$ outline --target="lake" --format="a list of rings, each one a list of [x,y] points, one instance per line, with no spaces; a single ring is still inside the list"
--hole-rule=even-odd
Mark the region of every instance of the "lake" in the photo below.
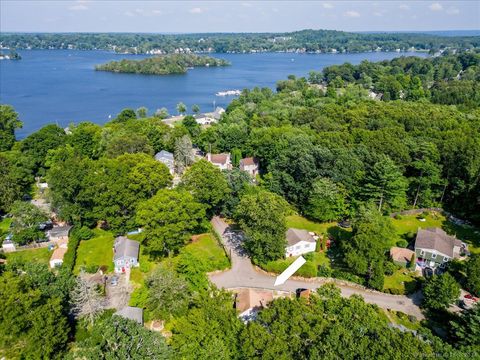
[[[90,121],[101,124],[106,122],[125,108],[147,107],[150,114],[160,107],[166,107],[171,114],[176,114],[176,104],[181,101],[185,103],[190,109],[193,104],[199,105],[202,111],[210,111],[216,106],[227,106],[232,97],[215,97],[218,91],[258,87],[267,87],[274,88],[276,81],[284,79],[290,74],[307,77],[310,70],[318,71],[326,66],[348,62],[358,65],[362,60],[379,61],[405,55],[415,55],[425,57],[426,53],[408,53],[380,52],[349,54],[304,54],[282,53],[232,54],[212,54],[212,56],[223,58],[231,62],[232,66],[215,68],[196,68],[183,75],[171,75],[161,76],[111,73],[94,71],[94,66],[112,60],[143,58],[147,55],[122,55],[104,51],[46,50],[19,51],[22,57],[20,61],[0,60],[0,103],[13,105],[25,125],[17,134],[20,139],[49,123],[56,123],[63,127],[71,122]]]

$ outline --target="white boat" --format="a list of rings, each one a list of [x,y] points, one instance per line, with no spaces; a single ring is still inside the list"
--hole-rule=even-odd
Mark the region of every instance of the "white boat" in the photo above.
[[[226,91],[221,91],[216,93],[215,95],[218,96],[222,96],[220,97],[227,96],[237,96],[241,95],[241,90],[228,90]]]

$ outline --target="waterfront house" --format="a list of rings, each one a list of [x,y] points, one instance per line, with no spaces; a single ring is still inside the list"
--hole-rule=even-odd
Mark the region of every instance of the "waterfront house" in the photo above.
[[[175,171],[174,155],[168,151],[162,150],[155,155],[155,160],[159,161],[167,166],[169,170],[171,175],[174,175]]]
[[[120,236],[115,239],[114,246],[114,258],[115,272],[122,273],[133,267],[139,266],[138,258],[139,254],[139,242],[129,239],[124,236]]]
[[[288,228],[286,235],[287,244],[286,251],[286,257],[297,256],[307,253],[316,251],[316,243],[318,239],[318,236],[305,230],[300,229]]]
[[[439,228],[427,228],[418,230],[415,243],[415,252],[417,259],[417,264],[423,268],[425,267],[429,267],[433,269],[445,267],[446,263],[455,258],[460,258],[467,248],[466,244],[455,237],[447,234],[446,232]]]
[[[208,161],[217,167],[221,170],[229,170],[232,168],[231,159],[230,153],[215,154],[207,153],[207,161]]]
[[[239,164],[240,170],[247,172],[250,176],[254,177],[258,174],[259,168],[259,163],[257,159],[253,157],[247,157],[249,158],[245,158],[241,159]]]

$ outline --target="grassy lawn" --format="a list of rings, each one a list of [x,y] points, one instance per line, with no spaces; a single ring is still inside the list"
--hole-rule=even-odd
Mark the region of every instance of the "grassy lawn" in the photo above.
[[[81,241],[77,251],[76,263],[73,272],[78,273],[83,265],[86,267],[95,265],[100,266],[104,265],[108,267],[108,271],[113,271],[113,247],[114,237],[112,233],[101,229],[94,229],[95,236],[93,238],[85,241]]]
[[[461,225],[457,225],[450,222],[442,215],[437,213],[430,213],[425,219],[425,221],[421,221],[414,215],[407,215],[403,216],[399,219],[392,219],[398,238],[393,241],[392,242],[391,246],[395,246],[395,242],[403,238],[410,241],[414,240],[408,237],[411,235],[416,235],[418,228],[439,227],[446,231],[448,234],[455,235],[460,239],[469,245],[469,250],[473,253],[480,253],[480,230],[470,226]]]
[[[408,270],[408,269],[403,268],[396,271],[393,275],[385,276],[384,285],[384,292],[390,292],[396,294],[406,294],[414,292],[416,289],[416,279],[415,273]]]
[[[8,232],[12,219],[10,218],[6,218],[0,221],[0,244],[2,239],[3,241],[4,236],[6,236]]]
[[[39,248],[35,249],[31,249],[14,252],[5,254],[8,262],[34,263],[43,264],[49,265],[48,264],[51,256],[51,252],[46,248]]]
[[[326,223],[319,223],[311,221],[299,215],[293,215],[287,217],[287,227],[290,228],[304,229],[305,230],[314,232],[318,234],[327,234],[329,228],[336,226],[336,222]]]
[[[223,249],[218,243],[216,239],[213,235],[209,234],[202,234],[197,237],[196,241],[189,244],[182,250],[178,258],[182,256],[183,253],[188,253],[194,256],[195,258],[203,260],[208,266],[207,271],[209,272],[217,270],[222,270],[226,269],[230,266],[230,262]]]
[[[380,310],[382,314],[383,314],[387,321],[397,325],[401,325],[408,329],[413,330],[419,330],[421,327],[421,323],[414,318],[412,318],[405,314],[401,312],[397,312],[392,310]]]
[[[330,261],[325,252],[316,252],[303,255],[307,261],[294,275],[296,276],[309,277],[317,277],[317,270],[318,266],[323,265],[330,268]],[[274,261],[269,262],[261,267],[268,272],[279,273],[284,271],[297,257],[290,257],[286,259],[281,259]]]

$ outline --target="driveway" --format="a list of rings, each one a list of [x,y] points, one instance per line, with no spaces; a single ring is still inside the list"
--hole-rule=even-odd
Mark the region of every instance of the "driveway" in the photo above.
[[[219,273],[211,274],[210,279],[217,287],[228,289],[245,287],[246,288],[258,288],[294,292],[298,288],[306,288],[314,290],[319,287],[332,281],[340,288],[342,297],[349,297],[354,294],[361,295],[367,303],[375,304],[382,308],[400,311],[406,314],[415,316],[418,320],[425,319],[418,305],[420,301],[419,294],[415,294],[411,297],[396,295],[392,295],[370,290],[353,284],[351,285],[343,281],[339,281],[323,278],[306,279],[302,278],[289,279],[283,284],[278,286],[274,286],[276,277],[256,269],[243,249],[242,243],[243,237],[241,233],[232,231],[227,224],[220,217],[214,217],[211,222],[214,229],[220,236],[225,247],[230,254],[232,266],[229,270]]]

